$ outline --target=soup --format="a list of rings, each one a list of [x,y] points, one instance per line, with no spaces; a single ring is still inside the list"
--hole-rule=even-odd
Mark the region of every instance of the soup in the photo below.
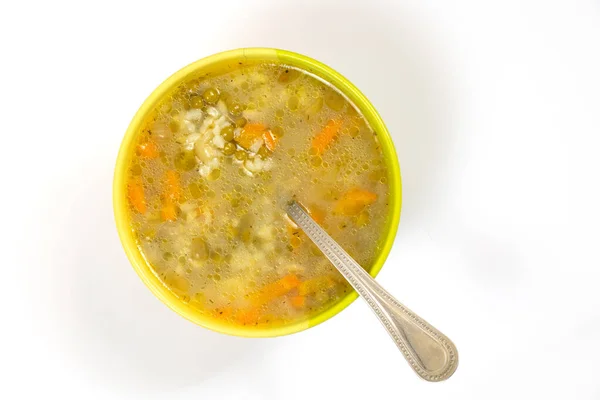
[[[193,76],[162,99],[146,119],[137,135],[127,174],[127,193],[130,223],[140,251],[160,281],[183,302],[200,314],[227,324],[260,328],[286,325],[309,319],[342,299],[352,289],[320,251],[286,215],[286,205],[292,198],[302,204],[316,221],[354,258],[368,270],[379,253],[390,211],[387,169],[377,136],[355,107],[335,89],[305,71],[282,64],[256,62],[240,64],[218,73]]]

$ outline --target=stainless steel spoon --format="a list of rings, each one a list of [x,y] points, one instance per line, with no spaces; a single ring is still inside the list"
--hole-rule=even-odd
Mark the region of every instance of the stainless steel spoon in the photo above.
[[[318,225],[298,203],[293,201],[288,206],[287,213],[291,218],[307,235],[324,254],[369,305],[385,328],[412,368],[421,378],[432,382],[445,380],[453,374],[458,365],[458,355],[456,347],[446,336],[399,302],[385,290],[354,260]]]

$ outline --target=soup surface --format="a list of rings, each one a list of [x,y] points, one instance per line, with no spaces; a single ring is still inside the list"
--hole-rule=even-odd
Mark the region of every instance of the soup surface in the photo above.
[[[228,324],[265,327],[290,324],[305,320],[331,306],[352,290],[325,257],[285,214],[286,203],[295,198],[309,211],[314,219],[368,271],[378,254],[389,213],[387,171],[377,136],[353,105],[337,91],[306,72],[284,65],[260,63],[239,64],[235,68],[204,76],[193,77],[164,98],[155,108],[138,133],[126,178],[131,226],[141,252],[161,282],[181,300],[200,313]]]

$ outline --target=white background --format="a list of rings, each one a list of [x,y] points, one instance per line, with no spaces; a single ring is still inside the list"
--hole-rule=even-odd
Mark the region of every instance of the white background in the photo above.
[[[352,1],[195,1],[148,2],[6,1],[0,5],[1,229],[2,272],[0,346],[0,398],[65,398],[314,399],[411,398],[428,399],[600,399],[600,334],[599,185],[600,87],[600,3],[596,1],[472,0]],[[358,301],[332,320],[305,332],[277,339],[251,340],[211,333],[181,318],[153,297],[136,276],[120,246],[112,217],[111,182],[119,144],[131,118],[148,94],[169,75],[190,62],[219,51],[246,46],[268,46],[294,50],[323,61],[347,76],[371,99],[389,126],[398,150],[404,185],[402,218],[395,245],[378,281],[455,341],[460,353],[460,367],[449,381],[433,384],[422,381],[413,373],[364,303]]]

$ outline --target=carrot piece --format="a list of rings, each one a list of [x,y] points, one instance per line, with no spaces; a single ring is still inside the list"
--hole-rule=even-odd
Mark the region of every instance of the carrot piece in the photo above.
[[[179,175],[176,171],[170,170],[166,172],[165,187],[163,198],[163,206],[161,209],[161,218],[165,221],[173,221],[177,219],[177,203],[180,198],[181,194]]]
[[[312,148],[315,149],[316,153],[320,155],[324,152],[326,148],[330,145],[337,136],[342,125],[342,121],[338,120],[332,119],[326,125],[313,139],[312,144]]]
[[[235,315],[235,320],[239,323],[244,325],[257,323],[260,316],[260,311],[262,306],[288,293],[300,285],[300,281],[296,275],[292,274],[283,277],[267,285],[249,298],[253,306],[239,310]]]
[[[148,141],[139,145],[138,146],[138,152],[141,157],[151,159],[157,158],[159,155],[158,147],[156,143],[153,141]]]
[[[272,152],[275,150],[277,143],[277,139],[270,130],[268,130],[263,133],[263,138],[265,145],[268,150]]]
[[[342,198],[338,202],[336,206],[336,212],[346,215],[357,215],[367,206],[374,203],[377,199],[377,195],[376,194],[366,190],[358,188],[354,188],[344,194]]]
[[[273,300],[277,298],[286,294],[293,289],[299,286],[300,281],[296,275],[290,274],[272,283],[265,286],[264,288],[254,295],[252,299],[254,304],[260,305],[268,303]]]
[[[250,309],[241,310],[236,314],[236,318],[237,322],[243,325],[252,324],[256,323],[258,321],[259,315],[259,309],[257,308],[248,308]]]
[[[300,281],[296,275],[292,274],[291,274],[282,278],[278,281],[283,290],[288,291],[292,289],[297,287],[300,283]]]
[[[296,308],[300,308],[304,307],[305,303],[305,297],[303,296],[297,295],[299,296],[294,296],[290,298],[292,306]]]
[[[326,213],[321,209],[315,206],[309,209],[309,214],[320,226],[324,221]]]
[[[241,131],[239,135],[235,139],[238,144],[246,149],[250,149],[255,142],[263,137],[263,134],[266,130],[266,126],[260,123],[247,123]]]
[[[173,200],[179,200],[181,192],[179,177],[179,174],[173,170],[169,170],[166,174],[165,198],[169,198]]]
[[[145,214],[147,208],[145,199],[143,186],[139,180],[135,180],[130,182],[128,186],[128,197],[133,207],[141,214]]]
[[[167,200],[161,209],[161,219],[164,221],[173,221],[177,219],[177,208],[173,202],[171,201],[173,200]]]

